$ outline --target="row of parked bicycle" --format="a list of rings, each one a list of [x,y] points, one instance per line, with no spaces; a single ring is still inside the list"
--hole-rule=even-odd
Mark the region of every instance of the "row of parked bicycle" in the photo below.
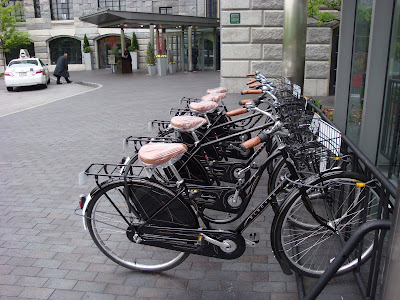
[[[256,233],[244,234],[246,230],[270,204],[274,212],[271,229],[271,247],[285,275],[294,271],[307,276],[318,277],[323,273],[352,234],[361,224],[378,218],[379,186],[377,181],[368,181],[364,175],[347,171],[352,159],[341,152],[341,133],[314,113],[307,98],[301,96],[301,89],[287,80],[270,80],[258,72],[247,76],[253,78],[246,84],[250,87],[241,93],[253,95],[254,99],[241,100],[239,109],[227,110],[227,88],[208,89],[207,95],[197,99],[181,98],[182,107],[170,109],[172,117],[169,121],[154,120],[149,123],[150,128],[158,132],[151,137],[131,136],[124,140],[124,148],[131,153],[118,164],[92,163],[79,177],[81,183],[86,183],[89,176],[95,178],[96,186],[88,195],[81,195],[80,206],[84,226],[101,251],[116,263],[131,269],[146,271],[163,271],[177,266],[191,254],[228,259],[240,258],[247,247],[254,247],[259,240]],[[337,273],[347,273],[369,259],[375,241],[368,235]],[[258,185],[267,184],[259,179],[267,172],[269,194],[258,204],[252,198]]]

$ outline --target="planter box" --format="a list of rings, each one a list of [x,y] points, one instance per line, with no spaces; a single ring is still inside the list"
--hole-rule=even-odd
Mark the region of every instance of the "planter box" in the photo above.
[[[147,66],[148,70],[148,74],[151,76],[153,76],[157,74],[157,66],[155,65],[149,65]]]
[[[177,64],[168,64],[169,71],[172,75],[172,73],[176,73],[177,68]]]
[[[132,70],[137,70],[138,68],[138,52],[136,51],[130,51],[131,58],[132,64]]]
[[[167,73],[167,58],[165,57],[157,57],[157,65],[158,75],[163,76],[165,76]]]
[[[83,53],[85,68],[87,70],[93,70],[92,54],[90,53]]]

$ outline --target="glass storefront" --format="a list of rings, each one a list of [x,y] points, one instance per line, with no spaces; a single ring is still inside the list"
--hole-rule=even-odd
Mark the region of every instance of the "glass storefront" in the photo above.
[[[218,70],[219,68],[219,54],[220,56],[219,47],[219,36],[217,32],[216,34],[212,28],[203,28],[201,29],[192,30],[192,59],[193,71]],[[174,59],[178,64],[178,69],[182,71],[181,64],[181,51],[182,35],[184,44],[183,47],[183,70],[189,70],[188,57],[188,32],[186,29],[182,34],[182,31],[167,30],[164,34],[168,51],[173,51],[174,55]]]
[[[121,37],[120,35],[116,35],[114,36],[109,36],[102,38],[97,41],[98,45],[99,67],[101,69],[109,68],[111,67],[108,63],[108,55],[112,55],[112,50],[115,46],[118,50],[118,54],[121,55]],[[125,37],[125,45],[129,45],[131,44],[131,40]]]
[[[371,18],[373,1],[363,0],[357,0],[357,6],[353,49],[351,79],[349,102],[347,115],[346,134],[357,146],[359,141],[362,119],[366,75],[367,69],[368,49],[369,45]]]
[[[393,19],[391,38],[390,50],[389,54],[385,93],[381,127],[380,140],[377,161],[378,168],[391,180],[396,184],[400,174],[400,0],[397,0],[394,12]]]

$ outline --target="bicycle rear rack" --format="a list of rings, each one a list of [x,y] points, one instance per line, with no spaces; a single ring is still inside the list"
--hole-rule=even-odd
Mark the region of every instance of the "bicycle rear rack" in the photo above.
[[[128,172],[125,172],[127,167],[124,163],[116,164],[93,163],[84,171],[80,173],[78,177],[79,179],[79,184],[83,185],[86,184],[90,176],[94,176],[97,184],[99,185],[99,178],[116,179],[123,179],[127,178],[128,179],[139,178],[143,177],[144,171],[144,166],[130,165]]]
[[[175,138],[169,137],[136,137],[130,136],[123,140],[123,149],[126,150],[130,147],[128,146],[133,144],[132,148],[133,147],[134,148],[136,152],[144,145],[151,142],[165,142],[170,143],[177,142],[179,141]]]

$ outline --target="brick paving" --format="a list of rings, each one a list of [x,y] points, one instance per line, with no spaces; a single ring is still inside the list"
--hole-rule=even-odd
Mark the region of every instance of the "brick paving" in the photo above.
[[[174,269],[157,274],[134,272],[119,266],[105,257],[93,243],[88,233],[84,231],[81,217],[74,215],[79,195],[90,191],[92,184],[79,186],[77,175],[92,162],[118,162],[123,155],[121,140],[129,135],[143,135],[147,130],[147,122],[153,119],[167,119],[169,108],[180,105],[178,101],[182,96],[201,97],[207,88],[219,86],[219,72],[178,73],[164,77],[149,77],[142,73],[123,75],[111,74],[107,69],[89,72],[72,72],[71,77],[76,80],[101,83],[103,88],[0,118],[0,299],[217,299],[297,299],[297,289],[294,275],[288,276],[282,274],[270,248],[269,235],[272,213],[270,209],[256,220],[249,230],[260,234],[262,241],[254,248],[248,248],[243,256],[233,261],[191,255],[186,261]],[[352,276],[336,278],[322,293],[319,299],[360,299],[360,295]],[[256,191],[254,202],[261,201],[267,192],[266,186],[260,186]],[[228,95],[227,106],[233,109],[241,95]],[[306,279],[305,284],[308,289],[315,280]],[[29,91],[23,91],[29,98]]]

